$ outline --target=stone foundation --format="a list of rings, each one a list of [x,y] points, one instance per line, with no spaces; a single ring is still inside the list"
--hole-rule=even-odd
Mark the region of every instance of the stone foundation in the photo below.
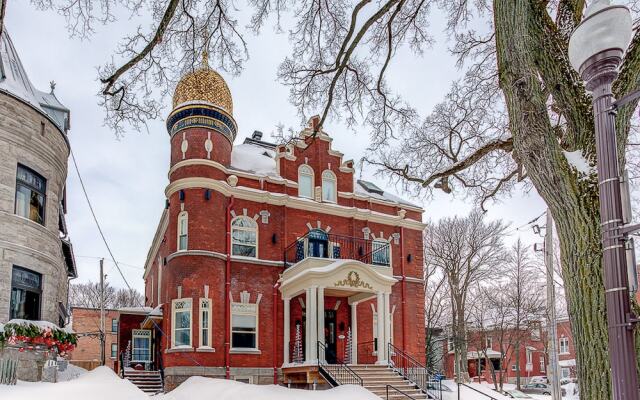
[[[164,371],[164,381],[165,391],[168,392],[172,390],[192,376],[200,376],[212,378],[225,379],[225,367],[206,367],[180,366],[178,367],[167,367]],[[230,370],[231,379],[256,384],[273,384],[273,368],[246,368],[232,367]],[[282,378],[281,370],[278,368],[278,381],[281,382]]]
[[[17,347],[5,346],[0,352],[0,360],[10,359],[18,361],[17,370],[17,379],[22,381],[35,382],[43,381],[43,378],[49,378],[45,381],[51,381],[49,376],[44,376],[43,372],[46,360],[55,358],[55,354],[50,351],[48,355],[40,351],[30,351],[26,350],[21,353]],[[55,376],[52,380],[55,381]]]

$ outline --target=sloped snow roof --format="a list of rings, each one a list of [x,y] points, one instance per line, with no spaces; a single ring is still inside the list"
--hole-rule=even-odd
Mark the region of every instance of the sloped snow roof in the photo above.
[[[252,144],[239,144],[233,146],[231,157],[231,168],[243,171],[250,172],[261,175],[278,176],[275,158],[275,153],[273,150],[260,146]]]
[[[29,78],[5,26],[0,37],[0,91],[6,92],[30,105],[35,109],[49,117],[62,131],[67,131],[69,122],[69,110],[63,105],[58,100],[53,93],[48,93],[40,91],[34,87]]]
[[[119,312],[124,313],[148,314],[154,310],[152,307],[149,307],[145,306],[143,307],[122,307],[118,309]]]
[[[370,182],[361,180],[357,180],[354,184],[354,193],[359,195],[366,196],[399,204],[403,204],[409,206],[421,208],[421,206],[414,204],[403,199],[386,191],[381,194],[375,192],[371,192],[366,189],[364,185],[371,184]]]

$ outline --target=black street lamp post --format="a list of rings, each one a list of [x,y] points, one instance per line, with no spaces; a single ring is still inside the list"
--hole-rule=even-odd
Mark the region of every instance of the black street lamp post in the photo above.
[[[620,187],[620,173],[617,154],[614,102],[612,84],[618,75],[618,69],[631,39],[632,25],[630,13],[626,6],[610,5],[610,0],[599,0],[588,7],[583,20],[572,35],[569,46],[569,55],[571,63],[585,81],[587,90],[592,93],[596,140],[597,168],[598,176],[605,292],[613,395],[615,400],[640,400],[633,332],[633,318],[630,307],[630,298],[625,249],[625,236],[623,230],[623,214]]]

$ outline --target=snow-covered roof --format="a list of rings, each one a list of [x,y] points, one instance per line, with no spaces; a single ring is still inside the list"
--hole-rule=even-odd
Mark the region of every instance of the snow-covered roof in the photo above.
[[[233,146],[231,157],[231,168],[236,170],[254,173],[259,175],[278,176],[275,157],[275,153],[273,150],[254,144],[239,144]]]
[[[30,105],[35,109],[51,119],[64,133],[69,128],[69,110],[63,105],[59,101],[53,93],[47,93],[36,89],[30,81],[5,26],[0,37],[0,91],[6,92]]]
[[[382,190],[372,183],[367,181],[361,180],[356,180],[354,187],[354,193],[362,196],[366,196],[394,203],[406,205],[420,208],[420,206],[409,202],[403,199],[388,192]],[[371,185],[380,190],[373,189],[372,190]],[[366,188],[369,187],[369,190]]]
[[[231,169],[272,177],[280,177],[277,171],[277,167],[275,158],[276,153],[273,149],[271,144],[252,139],[246,141],[242,144],[238,144],[233,146],[231,157]],[[421,207],[383,190],[379,188],[374,184],[370,182],[362,180],[354,179],[354,193],[360,196],[369,197],[387,202],[419,208]],[[258,144],[263,142],[264,145]]]
[[[143,307],[123,307],[118,309],[119,312],[122,313],[144,314],[148,314],[155,310],[151,307],[145,306]]]

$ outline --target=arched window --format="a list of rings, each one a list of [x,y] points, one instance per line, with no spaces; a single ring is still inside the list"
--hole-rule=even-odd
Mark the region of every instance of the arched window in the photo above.
[[[257,257],[257,223],[251,218],[244,216],[240,216],[233,219],[231,224],[232,234],[232,255],[251,257]]]
[[[188,214],[185,210],[178,215],[177,231],[178,237],[178,251],[182,251],[187,250],[188,242]]]
[[[374,239],[372,243],[372,263],[375,265],[390,266],[390,244],[387,240],[381,239]]]
[[[299,167],[298,172],[298,196],[300,197],[313,198],[314,176],[313,169],[308,165],[304,164]]]
[[[336,176],[333,172],[329,170],[325,170],[322,174],[322,197],[323,201],[332,202],[336,202],[337,194],[337,189],[336,191],[337,184],[337,180]]]

